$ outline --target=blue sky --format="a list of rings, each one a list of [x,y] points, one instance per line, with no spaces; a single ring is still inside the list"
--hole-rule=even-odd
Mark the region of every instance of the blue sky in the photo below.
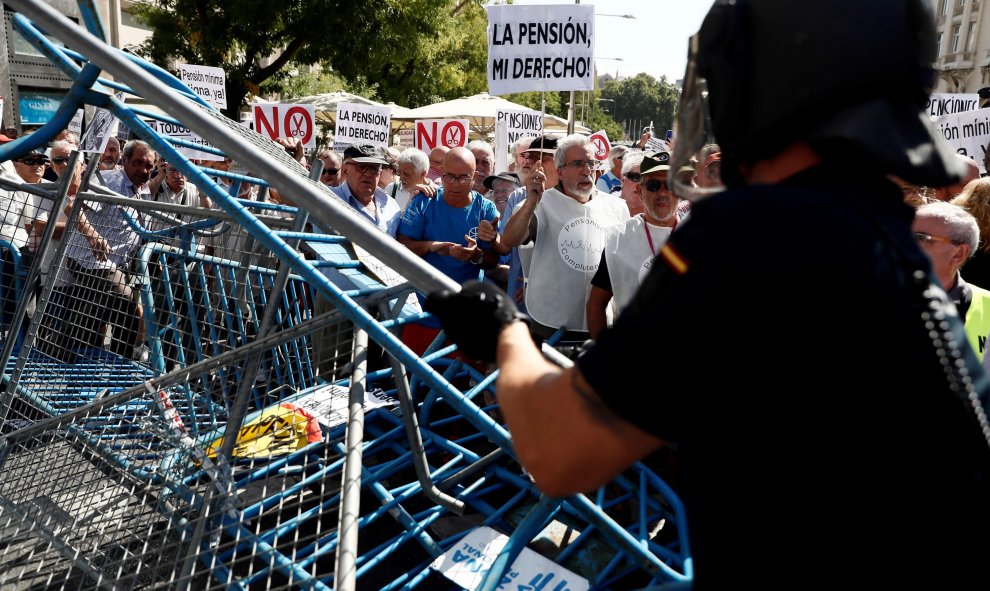
[[[683,77],[686,60],[689,37],[696,32],[712,4],[713,0],[605,0],[591,1],[581,0],[581,5],[594,5],[596,14],[595,33],[596,42],[595,53],[599,73],[617,73],[624,78],[644,71],[658,79],[664,74],[671,83]],[[574,0],[515,0],[513,4],[522,5],[574,4]],[[621,15],[632,14],[635,20],[606,15]],[[603,58],[623,58],[621,61]]]

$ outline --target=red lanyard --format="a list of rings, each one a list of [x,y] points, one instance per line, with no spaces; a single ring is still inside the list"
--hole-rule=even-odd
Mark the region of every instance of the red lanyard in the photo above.
[[[656,252],[650,231],[648,222],[646,221],[644,216],[644,227],[648,241],[652,256],[655,257],[657,253]],[[674,225],[671,229],[672,232],[675,229],[677,224],[676,218]]]

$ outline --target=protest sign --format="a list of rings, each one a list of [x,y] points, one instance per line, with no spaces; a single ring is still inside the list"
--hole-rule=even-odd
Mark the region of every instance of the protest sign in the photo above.
[[[208,103],[218,108],[223,109],[227,108],[225,88],[225,72],[222,68],[207,66],[187,64],[180,64],[180,78],[183,83]]]
[[[473,530],[432,562],[430,566],[464,589],[478,589],[494,563],[509,541],[509,537],[485,525]],[[555,563],[529,548],[524,547],[506,571],[498,585],[498,589],[587,591],[590,585],[588,580],[562,566]]]
[[[589,138],[595,151],[593,156],[600,161],[604,161],[608,159],[608,156],[611,149],[611,145],[605,130],[601,130],[593,134]]]
[[[254,122],[254,128],[256,132],[273,140],[292,137],[300,140],[305,148],[316,148],[315,111],[314,105],[308,104],[255,104],[253,108]]]
[[[926,108],[931,117],[936,117],[973,110],[979,108],[979,95],[975,93],[933,93],[929,98]]]
[[[76,110],[76,113],[70,121],[67,127],[68,130],[76,134],[76,137],[81,137],[82,132],[84,113],[86,112],[81,108]],[[2,110],[2,105],[0,105],[0,110]]]
[[[468,139],[469,121],[465,119],[428,119],[415,121],[415,144],[417,148],[427,153],[439,146],[445,146],[451,148],[467,145]]]
[[[510,142],[508,141],[507,120],[503,119],[496,121],[495,128],[495,143],[494,147],[495,157],[493,172],[499,172],[508,170],[508,153],[510,149]]]
[[[594,90],[594,5],[560,5],[506,5],[488,6],[488,79],[489,93],[493,95],[530,91]]]
[[[543,114],[535,110],[508,110],[500,109],[496,111],[496,122],[505,120],[507,124],[507,138],[510,145],[522,137],[529,136],[539,136],[543,134],[544,125],[543,118]]]
[[[399,140],[398,144],[406,148],[414,147],[415,143],[414,134],[414,130],[410,129],[400,129],[397,134]]]
[[[109,110],[97,107],[93,119],[87,127],[84,134],[80,139],[80,152],[102,154],[110,138],[116,136],[120,122]],[[123,102],[125,98],[123,92],[119,92],[115,94],[116,100]]]
[[[959,113],[951,114],[936,118],[933,123],[937,132],[942,135],[957,152],[974,159],[979,166],[981,174],[985,173],[984,158],[990,136],[990,109],[977,109]]]
[[[161,121],[153,120],[148,123],[161,135],[183,140],[192,143],[208,147],[212,147],[209,143],[194,132],[188,128],[177,124]],[[192,159],[216,161],[222,161],[224,157],[210,153],[176,145],[177,150],[188,158]]]
[[[371,144],[383,147],[388,147],[391,128],[391,113],[389,107],[351,103],[337,103],[337,111],[335,133],[335,146],[344,146],[352,144]]]

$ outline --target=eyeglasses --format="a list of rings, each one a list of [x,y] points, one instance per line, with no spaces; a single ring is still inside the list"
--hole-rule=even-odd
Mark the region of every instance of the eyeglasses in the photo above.
[[[919,244],[925,245],[934,242],[941,242],[956,245],[962,244],[962,242],[945,237],[935,236],[922,232],[914,232],[913,235]]]
[[[641,181],[642,175],[636,172],[630,172],[623,175],[626,179],[632,182],[637,183]]]
[[[463,184],[471,183],[473,179],[473,175],[455,175],[447,173],[442,175],[442,179],[447,182],[457,182]]]
[[[338,174],[339,173],[339,169],[335,168],[331,168],[327,169],[324,169],[321,174],[322,175],[329,175],[334,176]]]
[[[371,163],[366,163],[352,162],[351,163],[360,174],[370,173],[377,175],[381,173],[383,167],[381,164]]]
[[[48,161],[47,158],[25,158],[17,161],[23,164],[30,166],[37,166],[45,164]]]
[[[573,161],[566,162],[565,166],[569,167],[578,168],[582,168],[587,167],[592,170],[596,169],[598,165],[598,160],[571,160]]]
[[[642,185],[647,191],[652,192],[659,192],[661,189],[669,192],[666,182],[656,179],[652,179],[647,181]]]
[[[51,158],[51,162],[54,164],[59,165],[64,165],[68,163],[69,159],[69,157],[65,156],[59,156],[61,157],[57,157]]]
[[[523,159],[527,161],[544,161],[553,159],[553,154],[544,153],[536,152],[527,152],[522,155]]]

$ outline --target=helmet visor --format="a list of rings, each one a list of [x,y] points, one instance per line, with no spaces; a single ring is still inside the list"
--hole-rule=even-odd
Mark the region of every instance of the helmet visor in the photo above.
[[[693,201],[724,191],[723,185],[708,187],[699,186],[694,180],[696,168],[705,166],[703,162],[698,162],[698,153],[704,146],[715,142],[709,109],[707,86],[705,79],[699,75],[697,60],[699,41],[698,35],[693,35],[689,42],[689,54],[684,79],[684,86],[680,99],[674,133],[674,144],[672,156],[672,169],[679,172],[668,177],[668,183],[672,192],[679,197]]]

